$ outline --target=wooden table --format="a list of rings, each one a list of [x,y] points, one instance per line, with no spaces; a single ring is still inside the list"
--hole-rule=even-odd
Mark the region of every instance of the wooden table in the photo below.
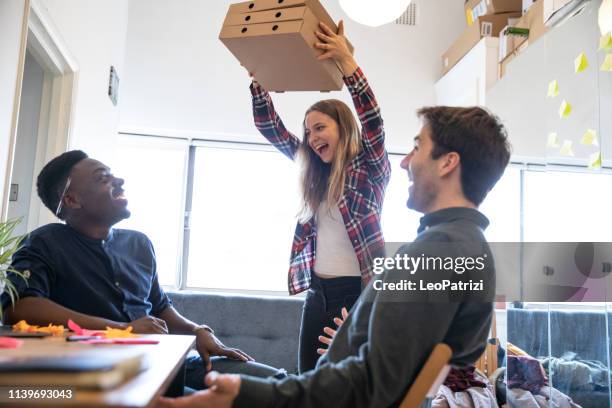
[[[76,353],[100,347],[117,349],[121,351],[127,349],[144,355],[149,367],[130,380],[110,390],[100,391],[75,389],[73,399],[51,400],[40,400],[29,402],[23,401],[9,405],[13,407],[46,406],[91,407],[152,407],[157,397],[164,394],[183,365],[186,355],[195,343],[195,336],[177,335],[145,335],[141,337],[159,340],[159,344],[147,345],[90,345],[74,342],[67,342],[64,337],[50,337],[43,339],[27,339],[21,348],[10,350],[4,349],[0,351],[0,355],[17,355],[21,356],[34,355],[51,355]],[[5,403],[0,403],[0,406],[10,406]]]

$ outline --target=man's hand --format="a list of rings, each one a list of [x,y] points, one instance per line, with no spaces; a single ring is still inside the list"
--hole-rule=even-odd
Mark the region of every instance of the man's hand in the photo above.
[[[205,364],[207,372],[212,369],[212,364],[210,358],[212,356],[224,356],[232,359],[245,361],[254,361],[254,359],[239,349],[225,347],[225,345],[210,332],[204,329],[201,329],[196,332],[196,348]]]
[[[197,392],[189,396],[172,399],[160,397],[156,404],[156,408],[205,408],[209,407],[220,408],[230,408],[239,392],[241,383],[240,375],[220,374],[216,372],[211,372],[206,376],[205,381],[209,389]]]
[[[344,35],[344,24],[341,19],[338,24],[338,34],[334,33],[327,25],[322,22],[319,23],[320,31],[316,31],[317,36],[321,42],[318,42],[314,45],[325,52],[318,57],[319,60],[323,60],[331,58],[334,59],[341,69],[344,75],[348,76],[354,73],[358,66],[350,50],[347,39]]]
[[[328,349],[332,342],[337,332],[337,330],[332,329],[329,327],[325,327],[323,330],[328,337],[324,336],[319,336],[319,341],[327,345],[328,347],[327,349],[319,348],[318,347],[317,352],[320,356],[326,354]],[[334,322],[337,326],[337,329],[339,329],[348,315],[347,309],[343,307],[341,311],[342,318],[338,317],[334,318]]]
[[[168,334],[168,329],[165,321],[161,319],[151,316],[145,316],[141,318],[133,321],[128,324],[133,327],[133,333],[148,334]]]

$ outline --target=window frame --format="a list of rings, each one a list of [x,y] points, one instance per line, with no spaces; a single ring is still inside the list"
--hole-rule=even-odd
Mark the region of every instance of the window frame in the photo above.
[[[222,140],[211,138],[166,136],[155,134],[124,132],[119,132],[120,136],[135,137],[143,137],[182,140],[186,142],[186,147],[188,151],[183,180],[183,197],[181,197],[183,212],[181,216],[183,220],[183,232],[179,238],[182,249],[181,259],[177,261],[177,267],[174,286],[164,285],[165,289],[180,291],[199,291],[203,292],[282,297],[289,297],[287,291],[231,289],[196,287],[187,286],[188,263],[189,257],[190,222],[193,199],[195,152],[198,147],[223,148],[237,150],[277,151],[272,144],[265,142],[254,142],[234,140]],[[519,219],[520,229],[520,242],[524,241],[524,212],[526,200],[524,188],[525,184],[525,176],[527,172],[542,172],[549,171],[604,174],[612,174],[612,167],[604,166],[598,170],[589,170],[583,166],[572,164],[552,164],[527,158],[523,159],[518,157],[510,161],[508,167],[518,168],[520,173],[520,215]],[[408,152],[393,151],[387,153],[391,156],[404,157]]]

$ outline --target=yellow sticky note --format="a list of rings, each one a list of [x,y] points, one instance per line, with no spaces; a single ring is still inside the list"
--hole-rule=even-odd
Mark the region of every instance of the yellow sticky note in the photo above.
[[[585,53],[581,53],[575,60],[574,62],[575,68],[575,72],[578,73],[583,72],[588,66],[588,61],[586,57]]]
[[[607,54],[605,59],[600,69],[603,71],[612,72],[612,54]]]
[[[588,145],[593,145],[598,146],[599,144],[598,143],[596,130],[590,129],[588,129],[583,135],[581,140],[581,144]]]
[[[591,154],[589,158],[589,166],[588,164],[589,169],[599,169],[602,167],[602,163],[601,152],[596,152],[592,154]]]
[[[603,35],[600,39],[599,48],[599,50],[610,51],[612,50],[612,32],[608,32],[608,33]]]
[[[473,12],[471,8],[467,8],[466,11],[466,17],[468,26],[472,26],[474,22],[473,16]]]
[[[565,140],[560,150],[560,154],[564,156],[574,156],[574,154],[572,150],[572,146],[573,142],[570,140]]]
[[[559,95],[559,86],[557,80],[554,80],[550,82],[548,88],[548,92],[547,97],[553,98]]]
[[[559,146],[559,141],[558,134],[554,132],[552,132],[548,134],[547,147],[552,148],[558,148]]]
[[[563,100],[559,109],[559,115],[561,118],[565,118],[569,117],[570,114],[572,109],[571,105],[565,100]]]

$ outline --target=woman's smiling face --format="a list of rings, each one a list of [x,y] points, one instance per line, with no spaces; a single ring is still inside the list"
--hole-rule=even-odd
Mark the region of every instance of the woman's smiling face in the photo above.
[[[338,125],[336,121],[326,114],[316,111],[311,111],[306,115],[305,122],[305,134],[308,140],[308,144],[324,163],[332,163],[339,141],[339,134]]]

